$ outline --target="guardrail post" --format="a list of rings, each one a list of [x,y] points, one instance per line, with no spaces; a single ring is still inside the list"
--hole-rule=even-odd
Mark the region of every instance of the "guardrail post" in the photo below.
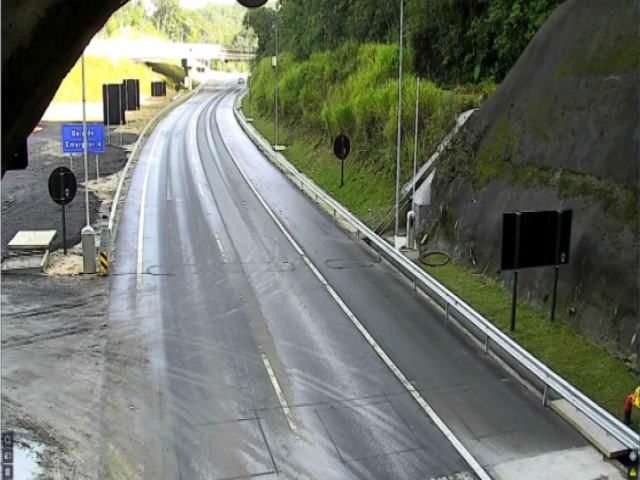
[[[542,402],[542,406],[545,407],[547,406],[548,398],[548,385],[545,384],[543,394]]]
[[[489,344],[490,338],[488,334],[485,334],[485,338],[484,349],[486,354],[489,354]]]
[[[446,301],[445,308],[446,319],[449,320],[449,303],[447,302]]]
[[[413,290],[416,291],[417,287],[416,276],[414,275],[413,274],[412,281]]]

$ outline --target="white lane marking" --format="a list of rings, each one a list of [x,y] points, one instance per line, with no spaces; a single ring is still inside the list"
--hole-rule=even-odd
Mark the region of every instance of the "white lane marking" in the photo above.
[[[267,372],[277,396],[278,400],[285,415],[287,421],[291,430],[295,432],[297,431],[297,427],[295,422],[278,381],[269,360],[263,352],[262,359]]]
[[[161,135],[162,129],[160,129],[156,138],[154,141],[150,154],[149,153],[147,168],[145,174],[141,199],[138,233],[137,258],[137,289],[140,290],[141,282],[142,278],[143,260],[144,236],[144,224],[148,183],[150,175],[152,162],[156,147]]]
[[[203,200],[204,200],[205,196],[201,185],[199,184],[197,184],[199,192],[200,195]]]
[[[240,166],[238,161],[223,136],[221,137],[231,158],[246,182],[264,208],[275,223],[321,283],[325,286],[332,297],[385,364],[394,374],[418,404],[463,458],[481,480],[491,480],[490,476],[444,422],[431,407],[379,345],[314,265],[267,204]]]
[[[215,238],[222,257],[223,263],[227,262],[226,254],[220,237],[218,233],[215,233]]]

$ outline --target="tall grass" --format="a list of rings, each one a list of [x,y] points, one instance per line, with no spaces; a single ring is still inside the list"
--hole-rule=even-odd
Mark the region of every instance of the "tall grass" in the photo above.
[[[305,138],[306,153],[317,158],[310,174],[318,183],[331,190],[336,179],[325,172],[333,171],[337,161],[331,157],[331,140],[340,133],[348,135],[351,141],[352,153],[345,164],[352,177],[351,182],[339,191],[338,196],[351,196],[355,204],[350,206],[374,223],[379,219],[377,213],[389,208],[393,202],[396,164],[398,86],[398,47],[393,45],[371,44],[360,45],[354,42],[347,42],[338,49],[314,54],[307,61],[299,62],[286,53],[278,57],[279,85],[279,121],[284,140],[293,146],[298,138]],[[478,106],[491,90],[491,85],[481,89],[461,87],[454,90],[444,90],[428,81],[422,81],[420,89],[418,163],[424,163],[455,124],[456,117],[465,110]],[[410,72],[412,51],[404,58],[405,66],[402,125],[403,134],[402,151],[402,181],[409,181],[413,160],[413,132],[416,95],[416,79]],[[251,83],[251,114],[269,123],[274,117],[275,77],[270,57],[255,66]],[[375,193],[366,198],[361,193],[349,191],[360,187]],[[265,122],[264,128],[272,133],[274,126],[267,127]],[[359,183],[353,181],[353,175],[363,180]],[[309,145],[316,145],[311,151]]]

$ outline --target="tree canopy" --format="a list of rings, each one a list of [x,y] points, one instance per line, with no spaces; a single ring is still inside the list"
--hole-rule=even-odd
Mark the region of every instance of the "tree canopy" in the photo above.
[[[196,9],[183,9],[180,5],[179,0],[152,0],[152,11],[145,11],[143,0],[131,0],[115,13],[107,23],[105,27],[105,34],[110,37],[119,35],[126,30],[131,30],[139,34],[148,34],[160,36],[176,42],[222,44],[226,45],[247,46],[254,44],[256,38],[242,29],[242,20],[246,9],[238,5],[221,5],[209,4],[202,8]]]
[[[424,76],[452,83],[480,82],[487,79],[501,81],[539,28],[562,0],[405,0],[405,40],[414,52],[414,70]],[[282,0],[278,16],[279,48],[292,54],[299,59],[305,59],[315,52],[331,50],[350,40],[360,43],[396,43],[399,37],[400,0]],[[271,8],[260,8],[246,13],[243,26],[258,36],[258,57],[273,55],[274,47],[276,12]]]

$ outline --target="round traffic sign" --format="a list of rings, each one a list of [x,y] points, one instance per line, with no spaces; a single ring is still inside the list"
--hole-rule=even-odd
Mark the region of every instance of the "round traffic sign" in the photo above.
[[[51,174],[48,181],[48,187],[51,198],[57,203],[61,205],[65,205],[71,202],[75,196],[77,189],[77,185],[75,176],[72,171],[65,167],[57,167]]]
[[[254,8],[263,6],[267,1],[268,0],[238,0],[239,3],[244,6],[250,8]]]
[[[338,159],[342,160],[346,159],[350,152],[350,143],[349,138],[345,135],[341,134],[336,137],[334,141],[334,146],[333,144],[335,154]]]

